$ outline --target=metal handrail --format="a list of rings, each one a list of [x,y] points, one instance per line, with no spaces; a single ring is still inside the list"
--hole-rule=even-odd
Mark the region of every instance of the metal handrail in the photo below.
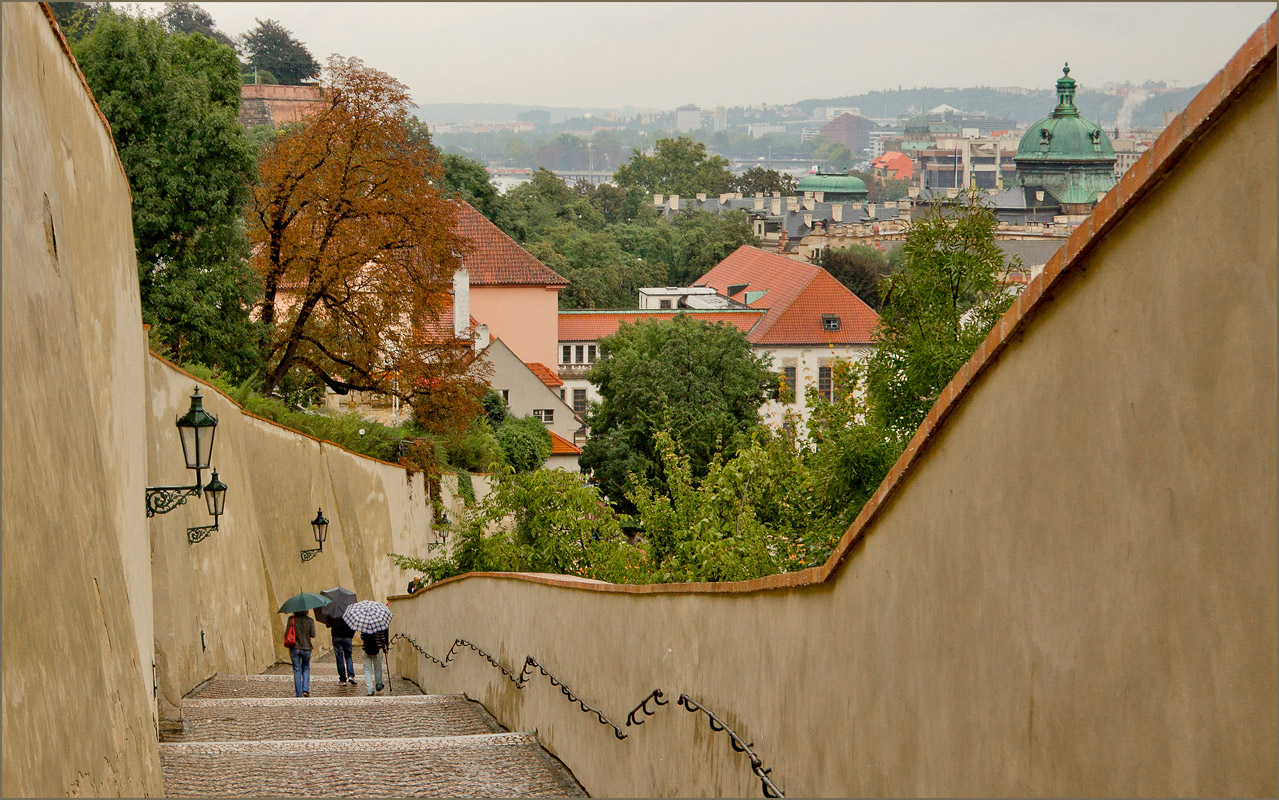
[[[599,710],[589,705],[579,697],[562,681],[531,655],[526,655],[523,667],[518,677],[477,645],[461,638],[455,639],[446,657],[441,660],[425,650],[409,634],[397,633],[389,639],[392,644],[402,639],[430,661],[447,669],[459,647],[466,647],[476,652],[515,684],[516,689],[523,689],[527,684],[531,670],[534,666],[571,702],[577,703],[583,712],[596,715],[600,723],[612,728],[617,739],[624,740],[629,736]],[[753,743],[748,743],[713,712],[682,692],[676,702],[690,712],[703,711],[707,716],[712,731],[727,731],[733,751],[747,754],[753,772],[761,781],[763,796],[771,798],[785,798],[784,794],[770,778],[771,768],[764,767],[761,759],[753,750]],[[658,707],[668,705],[661,688],[656,688],[627,714],[627,727],[643,725],[646,717],[655,715],[657,710],[649,710],[648,703],[652,702]]]

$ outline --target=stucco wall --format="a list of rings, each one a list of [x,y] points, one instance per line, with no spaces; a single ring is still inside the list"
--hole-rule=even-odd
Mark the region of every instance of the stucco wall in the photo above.
[[[509,412],[518,417],[531,416],[534,409],[550,409],[553,413],[553,422],[546,427],[571,442],[574,434],[581,426],[575,419],[573,409],[560,398],[558,388],[552,389],[536,376],[502,340],[496,338],[484,352],[484,357],[494,367],[489,386],[500,393],[506,390]]]
[[[219,418],[212,464],[229,488],[219,530],[200,543],[188,544],[185,528],[211,523],[202,500],[193,499],[169,514],[151,519],[155,590],[156,648],[160,671],[160,715],[165,724],[178,720],[180,698],[214,673],[256,673],[288,654],[281,644],[285,619],[274,610],[292,594],[343,585],[365,599],[381,600],[404,589],[413,575],[394,566],[387,553],[419,553],[434,536],[421,473],[409,476],[403,468],[361,456],[250,415],[212,387],[201,385],[205,408]],[[196,380],[154,355],[148,360],[148,470],[153,482],[167,485],[192,482],[192,475],[184,469],[175,418],[187,408]],[[309,524],[320,507],[331,524],[322,552],[303,564],[299,551],[316,547]],[[319,645],[329,647],[328,635],[321,631]]]
[[[530,654],[630,734],[623,742],[536,673],[522,691],[468,649],[443,670],[398,644],[395,664],[430,692],[467,692],[513,729],[534,730],[594,796],[757,796],[761,786],[725,737],[674,704],[681,691],[708,706],[744,737],[790,796],[1202,796],[1276,795],[1276,437],[1276,107],[1273,17],[1167,134],[1045,269],[963,371],[827,567],[781,578],[714,587],[618,587],[525,576],[463,576],[391,603],[399,629],[442,658],[456,636],[470,640],[516,671]],[[1267,51],[1269,64],[1210,129],[1219,98]],[[655,687],[671,702],[641,727],[625,727],[627,713]]]
[[[128,187],[107,128],[45,13],[34,3],[3,4],[3,389],[0,393],[3,412],[3,786],[3,795],[153,795],[160,792],[151,673],[152,630],[148,546],[141,487],[145,485],[143,383],[146,346],[141,324]]]
[[[554,370],[557,363],[558,311],[558,287],[524,286],[485,286],[472,283],[470,287],[470,314],[480,323],[488,326],[491,338],[501,338],[522,361],[539,362]]]

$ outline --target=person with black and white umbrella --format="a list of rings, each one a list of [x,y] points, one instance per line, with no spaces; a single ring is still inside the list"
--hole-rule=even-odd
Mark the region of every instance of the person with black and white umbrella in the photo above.
[[[342,615],[342,620],[353,629],[361,633],[363,654],[363,665],[366,693],[371,696],[381,691],[385,686],[382,673],[381,654],[389,650],[389,625],[392,615],[388,607],[381,603],[366,600],[354,603]]]

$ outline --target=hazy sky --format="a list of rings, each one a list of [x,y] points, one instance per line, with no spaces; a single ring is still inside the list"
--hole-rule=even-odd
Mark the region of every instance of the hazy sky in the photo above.
[[[254,17],[277,19],[323,63],[330,53],[358,57],[409,85],[416,103],[473,102],[577,106],[670,108],[689,102],[705,107],[778,103],[901,87],[1019,86],[1051,89],[1064,61],[1070,61],[1073,76],[1085,87],[1112,81],[1173,80],[1181,87],[1203,82],[1217,71],[1274,9],[1274,3],[808,3],[786,2],[700,3],[200,3],[232,37],[255,26]],[[163,5],[146,3],[149,12]]]

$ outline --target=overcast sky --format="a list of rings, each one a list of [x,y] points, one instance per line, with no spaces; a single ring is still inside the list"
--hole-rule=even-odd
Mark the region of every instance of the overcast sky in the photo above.
[[[574,106],[671,108],[690,102],[704,107],[780,103],[903,87],[1017,86],[1051,89],[1065,60],[1082,87],[1125,81],[1170,80],[1186,87],[1209,79],[1274,9],[1274,3],[673,3],[210,3],[200,3],[232,37],[255,26],[254,17],[281,21],[323,63],[331,53],[358,57],[409,85],[416,103],[471,102]],[[148,14],[163,5],[146,3]]]

